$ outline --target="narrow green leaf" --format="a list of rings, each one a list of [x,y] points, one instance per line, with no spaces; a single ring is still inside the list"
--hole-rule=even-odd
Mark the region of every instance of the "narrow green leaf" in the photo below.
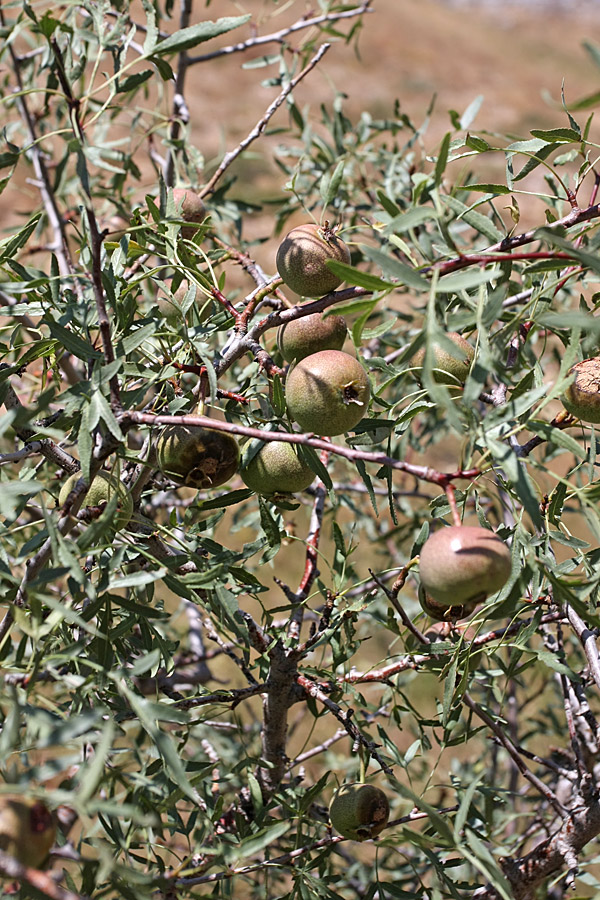
[[[87,362],[93,359],[98,359],[102,358],[102,354],[93,348],[90,342],[86,341],[69,329],[54,321],[49,321],[48,326],[49,330],[53,337],[60,342],[64,349],[78,358]]]
[[[395,286],[392,282],[388,282],[376,276],[344,263],[333,260],[326,260],[327,268],[350,285],[361,287],[371,291],[388,290]]]
[[[581,140],[581,133],[571,128],[556,128],[548,130],[535,129],[530,131],[533,137],[550,142],[577,142]]]
[[[161,56],[190,50],[202,43],[235,29],[248,22],[251,17],[250,14],[236,17],[224,17],[214,21],[206,21],[179,30],[156,44],[148,56]]]

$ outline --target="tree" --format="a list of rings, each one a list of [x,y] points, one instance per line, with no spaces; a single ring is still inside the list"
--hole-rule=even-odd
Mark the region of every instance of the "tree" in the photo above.
[[[45,872],[0,851],[0,871],[20,896],[157,898],[518,898],[597,895],[593,839],[600,833],[598,778],[600,525],[595,433],[596,369],[577,379],[576,361],[598,352],[598,174],[591,121],[576,118],[596,101],[594,94],[557,116],[557,126],[517,141],[472,131],[476,107],[450,115],[451,129],[435,149],[398,106],[382,119],[348,117],[340,94],[318,112],[295,104],[295,89],[316,74],[331,41],[354,44],[377,3],[324,1],[310,14],[267,1],[259,13],[212,19],[209,6],[185,0],[177,23],[172,4],[85,3],[0,8],[3,130],[1,187],[19,178],[30,210],[0,242],[2,319],[1,577],[3,594],[0,762],[5,793],[41,799],[56,813],[61,837]],[[349,434],[328,436],[299,431],[286,410],[286,362],[276,342],[277,328],[324,311],[347,317],[347,344],[369,376],[371,402]],[[195,112],[186,77],[230,58],[265,69],[274,98],[247,135],[210,165],[190,137]],[[418,558],[430,534],[469,525],[511,549],[510,575],[491,591],[484,569],[477,595],[437,603]],[[303,221],[349,244],[351,260],[326,265],[344,284],[324,296],[302,301],[258,261],[262,244]],[[331,830],[327,806],[339,785],[365,781],[386,792],[391,821],[363,844]],[[270,443],[290,444],[313,484],[298,493],[252,491],[243,481],[243,469]],[[278,196],[269,203],[270,230],[248,229],[259,206],[240,199],[233,174],[248,150],[273,152]],[[518,197],[535,193],[543,209],[536,228],[520,230]],[[489,183],[489,160],[506,161],[506,183]],[[583,407],[560,402],[575,386],[591,395]],[[239,67],[232,90],[243,90],[245,72]],[[439,572],[457,565],[440,553]]]

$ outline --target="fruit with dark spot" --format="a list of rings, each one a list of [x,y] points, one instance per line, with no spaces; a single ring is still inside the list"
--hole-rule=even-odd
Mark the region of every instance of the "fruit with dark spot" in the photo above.
[[[280,441],[271,441],[264,443],[259,451],[241,472],[241,476],[246,485],[253,490],[259,493],[268,495],[278,493],[293,493],[305,490],[314,480],[316,476],[310,467],[300,456],[297,447],[293,444]]]
[[[330,820],[333,827],[343,837],[358,841],[363,841],[376,837],[385,827],[389,818],[389,804],[385,793],[374,785],[362,783],[351,783],[341,786],[332,799],[329,809]]]
[[[488,596],[499,591],[511,575],[511,557],[509,547],[490,530],[476,526],[450,526],[442,528],[429,537],[421,550],[419,567],[422,588],[426,596],[422,598],[423,607],[436,618],[459,618],[462,616],[446,611],[461,608],[467,609],[467,615]]]
[[[94,478],[83,500],[81,508],[98,507],[107,502],[116,494],[118,498],[117,507],[118,512],[115,520],[117,528],[125,528],[129,522],[133,513],[133,500],[128,491],[116,475],[105,471],[100,471]],[[70,493],[82,476],[80,472],[75,472],[63,484],[59,493],[58,504],[61,508],[65,504]]]
[[[0,795],[0,849],[23,865],[39,869],[47,858],[56,838],[56,826],[51,813],[42,801],[27,798],[22,795],[7,795]]]
[[[450,332],[446,336],[456,348],[452,353],[444,346],[435,342],[432,347],[433,367],[432,374],[435,382],[447,384],[463,384],[468,376],[474,356],[474,348],[464,337],[456,332]],[[422,367],[425,359],[425,348],[421,348],[414,356],[413,361],[414,366]]]
[[[308,356],[296,363],[287,375],[285,390],[286,401],[289,413],[303,431],[326,436],[335,436],[353,429],[366,414],[370,397],[370,387],[367,373],[359,361],[348,354],[338,350],[326,350]]]
[[[314,353],[329,349],[341,350],[347,335],[347,328],[345,319],[338,315],[330,315],[323,318],[323,313],[315,313],[292,321],[280,326],[277,335],[277,345],[284,359],[289,362],[302,359]]]
[[[475,601],[450,606],[446,603],[438,603],[427,593],[421,584],[419,590],[418,597],[421,607],[432,619],[442,622],[454,622],[461,619],[469,618],[482,600],[478,596]]]
[[[200,196],[194,191],[188,188],[175,188],[173,191],[173,198],[176,209],[177,218],[192,224],[181,228],[181,236],[187,239],[192,238],[206,217],[206,209]]]
[[[237,471],[239,463],[239,447],[234,437],[226,432],[200,426],[167,425],[157,437],[155,452],[156,464],[166,477],[177,484],[202,490],[214,488],[230,480]]]
[[[568,412],[585,422],[596,424],[600,424],[600,357],[593,357],[575,364],[570,370],[570,374],[574,375],[574,381],[568,386],[562,399],[563,404]]]
[[[342,283],[341,279],[330,271],[326,264],[328,260],[350,263],[350,249],[329,227],[310,223],[296,227],[289,232],[279,246],[276,257],[277,269],[285,284],[299,295],[309,297],[320,297],[336,289]]]

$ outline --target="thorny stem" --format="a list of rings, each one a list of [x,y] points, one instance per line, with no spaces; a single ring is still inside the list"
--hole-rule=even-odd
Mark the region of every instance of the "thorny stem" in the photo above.
[[[311,60],[300,73],[287,84],[277,97],[269,106],[262,117],[248,134],[235,149],[225,154],[221,163],[209,181],[198,194],[203,197],[213,192],[217,183],[224,173],[240,154],[244,152],[253,142],[259,138],[266,128],[268,123],[276,111],[295,88],[318,64],[331,45],[324,43]]]
[[[186,51],[179,53],[178,60],[177,73],[175,79],[172,115],[169,136],[169,147],[163,173],[164,181],[167,187],[173,187],[175,166],[175,152],[173,148],[179,136],[182,124],[187,125],[189,121],[189,110],[184,97],[185,80],[189,64],[189,58]],[[192,0],[181,0],[181,8],[179,28],[183,29],[189,26],[192,9]]]

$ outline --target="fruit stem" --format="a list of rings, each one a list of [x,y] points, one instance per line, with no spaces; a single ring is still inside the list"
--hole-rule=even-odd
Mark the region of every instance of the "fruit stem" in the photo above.
[[[445,486],[445,490],[452,516],[454,525],[460,527],[462,523],[461,517],[457,506],[455,494],[455,486],[451,483],[447,483]]]

